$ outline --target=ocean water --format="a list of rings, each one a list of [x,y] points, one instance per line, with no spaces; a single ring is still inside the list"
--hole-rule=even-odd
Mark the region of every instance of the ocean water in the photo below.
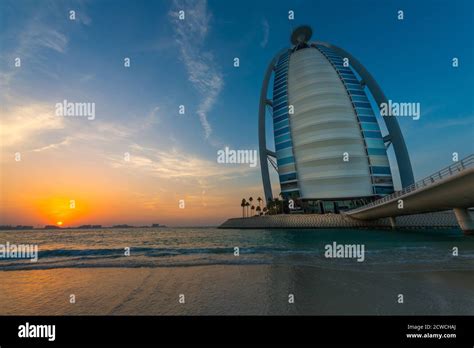
[[[144,267],[171,267],[217,265],[241,265],[281,263],[295,265],[311,265],[333,269],[362,269],[375,268],[381,271],[408,270],[406,266],[417,266],[417,269],[454,270],[472,269],[474,260],[474,237],[463,235],[459,229],[445,230],[333,230],[225,230],[214,228],[134,228],[126,229],[56,230],[4,231],[0,232],[0,244],[31,244],[38,245],[38,261],[15,259],[0,259],[0,270],[23,270],[65,268],[86,268],[109,267],[131,268]],[[358,262],[353,259],[327,259],[324,254],[326,245],[334,242],[341,244],[364,244],[365,258],[364,262]],[[453,247],[459,248],[459,256],[453,256]],[[234,255],[235,247],[239,247],[239,256]],[[125,255],[125,248],[129,248],[130,256]]]
[[[0,231],[0,244],[37,244],[39,249],[38,262],[32,262],[28,259],[0,259],[0,314],[99,314],[204,315],[255,314],[260,315],[311,314],[474,314],[474,236],[464,236],[459,229],[445,230],[224,230],[215,228],[136,228],[130,229]],[[334,242],[341,244],[364,244],[365,260],[359,263],[355,258],[325,258],[325,246]],[[70,293],[78,294],[79,302],[73,306],[67,300]],[[180,293],[186,293],[187,299],[186,306],[176,300]],[[289,306],[288,294],[293,294],[297,301]],[[404,294],[406,303],[397,303],[398,294]],[[239,247],[239,256],[234,255],[234,247]],[[458,248],[458,256],[453,256],[453,248]],[[130,248],[130,256],[125,255],[126,248]]]

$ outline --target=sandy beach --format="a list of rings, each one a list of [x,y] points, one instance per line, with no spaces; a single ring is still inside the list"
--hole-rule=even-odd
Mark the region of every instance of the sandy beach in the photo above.
[[[0,271],[0,315],[230,315],[353,315],[362,314],[389,315],[414,314],[472,315],[474,311],[474,298],[471,293],[474,286],[474,271],[450,271],[382,273],[327,270],[311,267],[289,267],[278,265],[213,266],[120,269],[116,268],[35,270],[31,271]],[[398,293],[404,294],[404,304],[397,304]],[[288,296],[291,292],[295,298],[295,304],[288,304]],[[178,303],[180,293],[185,295],[185,304]],[[75,305],[68,302],[72,293],[76,298]]]

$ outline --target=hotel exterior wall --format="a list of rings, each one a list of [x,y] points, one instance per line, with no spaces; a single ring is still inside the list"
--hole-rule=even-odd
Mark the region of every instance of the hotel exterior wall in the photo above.
[[[364,143],[370,169],[373,188],[373,193],[380,196],[390,194],[394,191],[390,167],[383,138],[373,109],[365,92],[363,87],[348,64],[344,65],[343,57],[338,55],[331,49],[322,45],[314,45],[311,47],[316,47],[326,58],[333,66],[346,89],[355,111]]]
[[[294,114],[290,116],[290,127],[301,198],[333,199],[352,197],[360,197],[373,195],[371,178],[364,141],[361,134],[355,112],[345,87],[334,68],[321,52],[313,48],[305,48],[294,52],[290,57],[288,75],[288,94],[289,104],[294,106]],[[348,152],[351,158],[347,163],[343,161],[343,152]]]
[[[280,56],[275,67],[275,74],[273,90],[273,124],[276,155],[281,192],[285,194],[294,194],[299,195],[298,179],[296,170],[292,139],[290,128],[289,114],[288,93],[288,79],[289,51]]]

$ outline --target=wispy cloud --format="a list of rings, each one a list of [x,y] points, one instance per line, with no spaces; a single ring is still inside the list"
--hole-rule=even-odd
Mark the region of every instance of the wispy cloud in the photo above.
[[[61,54],[65,53],[69,41],[66,35],[62,33],[60,28],[51,25],[41,14],[37,14],[34,18],[30,19],[23,30],[18,34],[18,44],[12,55],[24,58],[28,58],[31,62],[43,57],[42,50],[47,49]]]
[[[24,45],[35,45],[41,48],[46,48],[50,49],[59,53],[64,53],[68,43],[67,37],[62,33],[54,29],[42,24],[35,24],[34,29],[24,33],[24,37],[22,39]]]
[[[39,72],[57,79],[58,75],[51,66],[51,54],[57,54],[62,55],[66,53],[69,43],[69,38],[65,33],[71,23],[67,20],[69,10],[76,10],[76,18],[75,22],[84,25],[90,25],[92,21],[86,12],[86,5],[85,1],[77,0],[72,9],[69,4],[51,0],[46,0],[28,17],[18,19],[18,25],[9,27],[2,35],[2,38],[14,39],[15,45],[4,50],[0,55],[1,60],[7,64],[2,64],[3,68],[0,72],[0,84],[1,92],[0,97],[7,99],[11,99],[10,90],[10,85],[13,79],[22,70],[13,66],[15,58],[20,58],[22,62],[22,66],[27,66],[35,72]]]
[[[212,181],[220,181],[233,179],[242,177],[249,174],[248,167],[240,166],[227,166],[208,160],[197,157],[183,152],[175,148],[164,150],[142,146],[135,143],[130,146],[131,152],[131,158],[129,162],[124,161],[123,156],[109,156],[108,159],[111,166],[115,168],[126,169],[126,168],[146,174],[146,173],[156,178],[176,180],[183,179],[196,181],[200,187],[209,187],[209,178]]]
[[[260,45],[263,48],[265,48],[268,43],[269,37],[269,31],[270,29],[268,21],[264,18],[262,21],[263,37],[261,42]]]
[[[65,139],[57,143],[55,143],[44,146],[34,149],[33,148],[33,152],[40,152],[53,149],[57,149],[63,146],[70,145],[71,141],[74,138],[70,137],[66,137]]]
[[[160,120],[159,117],[160,106],[155,106],[148,114],[145,118],[141,123],[140,123],[142,131],[144,129],[148,129],[153,126],[159,123]]]
[[[83,74],[79,79],[79,81],[85,83],[83,82],[88,82],[95,79],[95,74]]]
[[[174,26],[175,35],[175,39],[180,51],[180,55],[186,67],[189,79],[200,94],[202,98],[199,104],[197,112],[205,134],[205,138],[208,139],[212,132],[212,127],[208,120],[208,114],[212,109],[223,87],[223,76],[214,60],[212,52],[207,51],[203,48],[206,37],[209,31],[209,24],[211,16],[208,10],[206,1],[175,0],[169,15]],[[185,20],[180,20],[177,13],[181,10],[185,10]]]
[[[10,84],[16,75],[21,70],[18,68],[13,68],[13,63],[16,58],[20,58],[22,63],[36,70],[46,74],[55,76],[49,67],[49,62],[46,56],[44,56],[44,51],[52,51],[61,54],[65,53],[68,42],[67,37],[59,31],[42,22],[37,15],[28,23],[23,31],[18,34],[17,39],[18,45],[12,50],[5,53],[4,58],[7,62],[6,67],[10,67],[0,72],[0,77],[1,97],[7,99],[11,99],[10,92]]]
[[[434,128],[438,128],[457,127],[470,126],[472,131],[474,132],[474,118],[473,114],[468,116],[460,117],[458,118],[442,119],[436,122],[431,122],[426,125],[426,127]]]
[[[45,152],[71,146],[76,148],[85,145],[101,149],[98,153],[102,155],[103,149],[109,145],[113,147],[124,143],[133,143],[134,139],[138,142],[146,131],[159,123],[159,107],[157,106],[150,110],[145,116],[132,118],[126,123],[120,123],[101,120],[88,121],[87,119],[82,119],[59,117],[55,115],[54,103],[30,102],[24,102],[23,104],[11,105],[0,109],[0,150],[6,152]],[[12,157],[2,157],[2,161],[13,161]]]
[[[14,146],[23,146],[31,141],[45,132],[61,129],[65,127],[63,118],[55,116],[54,109],[51,105],[39,103],[35,104],[16,106],[4,109],[0,108],[0,120],[1,118],[0,128],[1,147],[6,148]]]
[[[92,21],[91,17],[87,14],[85,7],[85,2],[83,1],[79,1],[79,9],[78,13],[76,10],[76,21],[86,26],[90,26],[92,22]]]

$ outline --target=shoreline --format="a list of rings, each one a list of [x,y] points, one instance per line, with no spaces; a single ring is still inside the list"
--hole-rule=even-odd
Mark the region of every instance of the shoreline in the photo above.
[[[282,214],[278,215],[272,215],[258,216],[243,218],[231,218],[227,220],[217,228],[224,229],[332,229],[393,229],[389,218],[385,218],[367,221],[357,220],[346,215],[342,214]],[[457,229],[461,230],[454,214],[452,211],[418,214],[396,217],[396,229]]]

